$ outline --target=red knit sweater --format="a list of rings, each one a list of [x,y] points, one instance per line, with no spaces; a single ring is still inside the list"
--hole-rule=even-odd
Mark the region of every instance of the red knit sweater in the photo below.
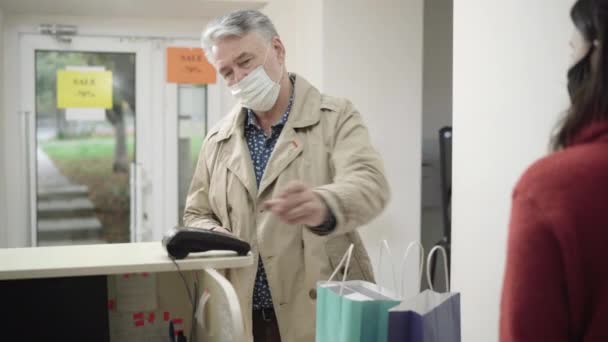
[[[608,341],[608,122],[599,122],[588,127],[581,132],[568,148],[544,158],[532,166],[523,176],[514,191],[512,213],[509,233],[506,268],[501,305],[500,342],[515,342]]]

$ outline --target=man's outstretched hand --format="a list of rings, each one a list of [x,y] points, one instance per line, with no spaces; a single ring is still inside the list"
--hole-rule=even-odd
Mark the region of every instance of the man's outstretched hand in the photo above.
[[[264,203],[265,209],[270,210],[283,222],[294,225],[301,224],[311,227],[317,227],[324,223],[327,219],[329,214],[329,210],[320,196],[314,192],[310,186],[298,181],[293,181],[280,191],[278,196]]]

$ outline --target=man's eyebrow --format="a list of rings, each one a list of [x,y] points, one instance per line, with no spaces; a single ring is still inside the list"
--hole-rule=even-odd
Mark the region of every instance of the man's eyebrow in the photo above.
[[[238,63],[239,61],[251,56],[254,56],[250,53],[246,52],[243,52],[233,60],[234,63]],[[227,66],[224,67],[219,70],[219,71],[222,75],[229,71],[229,67]]]
[[[233,60],[236,62],[252,55],[253,54],[251,54],[247,52],[244,52],[242,53],[236,58]]]

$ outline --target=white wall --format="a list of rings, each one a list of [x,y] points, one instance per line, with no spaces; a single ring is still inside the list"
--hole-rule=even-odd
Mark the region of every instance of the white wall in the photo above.
[[[296,54],[294,61],[293,70],[303,76],[320,89],[324,89],[323,78],[323,44],[324,40],[323,27],[323,6],[324,0],[297,0],[296,5],[296,11],[297,15],[295,16],[297,28],[296,37]]]
[[[377,259],[380,238],[387,238],[395,249],[403,253],[408,242],[419,239],[420,229],[420,177],[422,89],[423,0],[333,0],[324,2],[323,11],[324,40],[323,45],[323,85],[326,93],[349,98],[359,110],[370,130],[372,141],[384,158],[387,174],[392,190],[392,199],[387,209],[381,216],[361,232],[374,261]],[[410,277],[407,289],[412,289],[416,277]],[[416,274],[414,266],[407,274]]]
[[[565,77],[569,53],[568,44],[571,28],[568,15],[570,0],[509,0],[454,0],[454,125],[456,133],[454,138],[453,201],[453,289],[462,292],[462,307],[463,341],[478,342],[497,341],[499,310],[511,192],[515,182],[528,165],[547,151],[549,134],[560,113],[568,106]]]
[[[6,200],[6,196],[0,196],[0,248],[7,247],[7,223]],[[6,177],[4,177],[5,173],[5,152],[4,150],[8,143],[4,138],[4,133],[0,139],[0,194],[6,193]],[[2,9],[0,9],[0,85],[4,83],[4,14]],[[4,115],[2,115],[4,103],[3,98],[2,87],[0,86],[0,132],[4,132]]]
[[[271,1],[261,10],[271,19],[285,46],[286,52],[286,64],[289,71],[292,71],[296,58],[296,42],[297,28],[295,16],[289,15],[296,12],[296,3],[298,0],[277,0]]]
[[[288,71],[297,73],[304,77],[318,88],[323,89],[322,65],[323,27],[323,0],[275,0],[270,2],[262,10],[273,22],[286,47],[286,63]]]

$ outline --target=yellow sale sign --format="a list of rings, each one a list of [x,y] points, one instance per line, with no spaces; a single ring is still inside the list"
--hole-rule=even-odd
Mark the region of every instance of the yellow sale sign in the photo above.
[[[103,108],[108,109],[112,108],[113,100],[113,83],[111,71],[86,71],[64,70],[59,70],[57,73],[57,104],[59,109],[72,108]]]

